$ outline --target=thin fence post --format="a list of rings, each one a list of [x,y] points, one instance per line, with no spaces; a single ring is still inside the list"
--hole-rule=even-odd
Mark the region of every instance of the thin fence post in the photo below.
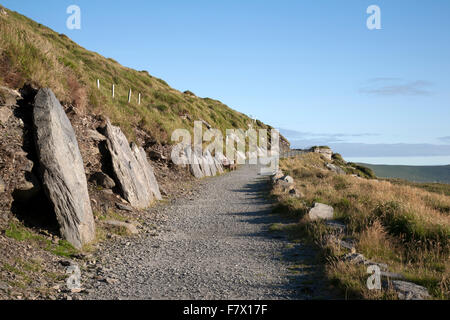
[[[115,86],[116,85],[112,84],[112,96],[113,100],[115,96]]]
[[[100,81],[101,80],[97,79],[97,88],[100,89]]]
[[[138,96],[138,105],[142,104],[141,103],[141,93],[139,93]]]
[[[131,101],[132,92],[130,88],[128,96],[128,103],[132,102]]]

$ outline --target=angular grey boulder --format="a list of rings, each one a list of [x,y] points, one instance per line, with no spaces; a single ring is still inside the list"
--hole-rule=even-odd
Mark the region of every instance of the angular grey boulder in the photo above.
[[[428,290],[424,287],[410,282],[398,280],[393,280],[392,285],[393,289],[397,292],[398,298],[401,300],[424,300],[430,297]]]
[[[200,160],[198,156],[193,152],[190,146],[186,146],[185,151],[185,153],[189,163],[189,169],[191,173],[195,178],[200,179],[204,177],[203,171],[202,170],[200,166]]]
[[[109,220],[102,222],[107,226],[113,228],[117,228],[119,232],[122,229],[126,231],[126,233],[134,235],[139,233],[139,232],[136,227],[133,224],[115,220]]]
[[[97,185],[107,189],[111,189],[115,187],[115,183],[113,179],[106,174],[102,172],[97,172],[90,176],[90,181],[95,182]]]
[[[340,175],[345,175],[346,173],[342,168],[338,166],[333,164],[327,163],[326,166],[329,170]]]
[[[85,244],[93,240],[95,236],[95,224],[92,212],[83,162],[73,128],[62,107],[50,89],[40,89],[34,100],[33,122],[35,129],[35,138],[44,189],[53,205],[62,236],[75,247],[79,249]]]
[[[201,156],[199,157],[200,161],[200,166],[202,170],[204,176],[208,177],[212,176],[212,174],[210,166],[206,157],[205,156]]]
[[[333,219],[334,213],[334,208],[330,206],[325,204],[319,203],[315,203],[313,208],[309,211],[309,218],[312,220],[322,219],[326,220]]]
[[[207,166],[208,165],[212,176],[216,176],[217,174],[217,169],[213,158],[210,152],[208,151],[207,150],[205,157],[205,158],[207,162]]]
[[[112,126],[108,118],[106,125],[105,135],[107,139],[107,147],[110,153],[112,162],[112,166],[117,179],[117,183],[121,190],[124,198],[134,207],[138,209],[144,209],[149,207],[154,198],[153,193],[151,190],[148,178],[144,173],[148,168],[144,167],[142,158],[141,156],[135,157],[140,153],[137,151],[132,151],[127,139],[119,127]]]
[[[218,174],[223,174],[224,172],[223,166],[222,165],[220,161],[215,157],[213,158]]]
[[[136,144],[132,143],[132,150],[137,160],[141,166],[143,171],[143,175],[145,176],[146,184],[149,190],[153,195],[156,200],[162,200],[162,198],[157,180],[155,176],[153,168],[148,161],[147,156],[145,151],[142,147],[138,147]]]

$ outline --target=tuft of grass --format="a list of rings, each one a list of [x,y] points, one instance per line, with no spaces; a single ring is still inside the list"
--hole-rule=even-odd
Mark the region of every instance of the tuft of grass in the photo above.
[[[55,255],[59,256],[68,257],[79,252],[70,243],[65,240],[59,240],[57,244],[53,243],[52,241],[30,229],[25,227],[22,223],[10,222],[8,227],[5,231],[5,235],[10,238],[14,239],[18,241],[24,241],[29,242],[37,247],[50,252]]]
[[[37,236],[31,232],[26,228],[23,225],[12,222],[10,222],[8,227],[5,231],[5,235],[10,238],[14,239],[18,241],[23,241],[35,238]]]
[[[78,253],[78,250],[73,247],[70,243],[65,240],[59,240],[57,244],[48,244],[48,245],[45,249],[50,252],[57,256],[68,257],[72,256]]]

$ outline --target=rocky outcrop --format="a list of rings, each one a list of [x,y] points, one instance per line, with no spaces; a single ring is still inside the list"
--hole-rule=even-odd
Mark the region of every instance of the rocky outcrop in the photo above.
[[[337,174],[341,175],[345,175],[346,173],[342,168],[336,165],[329,163],[327,163],[326,166],[329,170]]]
[[[132,206],[138,209],[144,209],[150,206],[151,202],[156,198],[160,197],[159,188],[154,177],[153,171],[146,157],[145,152],[135,145],[131,148],[127,139],[119,127],[112,126],[108,119],[106,123],[105,135],[107,139],[107,147],[111,156],[112,165],[115,176],[123,196]]]
[[[310,150],[311,152],[318,153],[325,157],[327,160],[331,161],[332,159],[332,155],[333,153],[331,149],[327,147],[312,147]]]
[[[217,168],[213,158],[210,152],[208,150],[205,155],[205,158],[207,162],[208,167],[209,165],[210,171],[212,176],[216,176],[217,174]]]
[[[153,168],[148,161],[147,156],[145,151],[142,147],[138,147],[134,142],[132,145],[132,150],[135,156],[143,170],[142,173],[145,177],[146,185],[148,186],[149,190],[153,195],[156,200],[162,200],[162,198],[157,180],[155,176]]]
[[[196,153],[193,152],[190,146],[186,146],[185,148],[185,152],[191,174],[196,178],[199,179],[203,178],[204,176],[203,172],[200,166],[200,160]]]
[[[96,172],[91,176],[90,181],[94,182],[97,185],[107,189],[111,189],[115,187],[115,183],[113,179],[104,173],[102,172]]]
[[[223,166],[219,160],[215,157],[214,158],[213,157],[214,163],[216,167],[218,174],[223,174],[224,172]]]
[[[330,206],[325,204],[319,203],[315,203],[313,208],[309,211],[308,215],[311,220],[315,220],[322,219],[326,220],[333,219],[334,213],[334,208]]]
[[[201,156],[199,157],[200,163],[200,165],[202,172],[204,176],[208,177],[212,176],[211,170],[208,161],[205,156]]]
[[[424,300],[429,298],[430,296],[428,291],[425,287],[417,285],[413,283],[399,280],[395,280],[391,282],[393,288],[397,293],[397,295],[400,300]]]
[[[93,240],[95,236],[95,226],[87,186],[86,178],[82,160],[73,128],[62,107],[50,89],[40,89],[35,98],[33,116],[33,123],[35,127],[35,140],[44,189],[54,208],[62,236],[78,249],[84,244]]]
[[[114,220],[108,220],[103,222],[106,227],[111,229],[115,229],[119,232],[124,232],[128,234],[134,235],[139,233],[137,229],[133,224],[125,222]]]

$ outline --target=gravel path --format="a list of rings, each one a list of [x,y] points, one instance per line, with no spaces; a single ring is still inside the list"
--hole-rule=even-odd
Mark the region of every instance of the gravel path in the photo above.
[[[266,178],[258,175],[256,166],[244,166],[238,170],[218,177],[205,179],[195,196],[177,200],[160,208],[168,218],[163,232],[155,237],[146,237],[130,240],[126,244],[117,243],[107,248],[106,260],[102,262],[104,275],[114,280],[105,282],[93,279],[87,286],[89,299],[307,299],[317,295],[318,274],[315,265],[310,265],[315,252],[304,245],[289,243],[283,236],[268,231],[268,226],[281,221],[278,216],[270,214],[271,204],[264,196],[264,192],[268,185]]]

